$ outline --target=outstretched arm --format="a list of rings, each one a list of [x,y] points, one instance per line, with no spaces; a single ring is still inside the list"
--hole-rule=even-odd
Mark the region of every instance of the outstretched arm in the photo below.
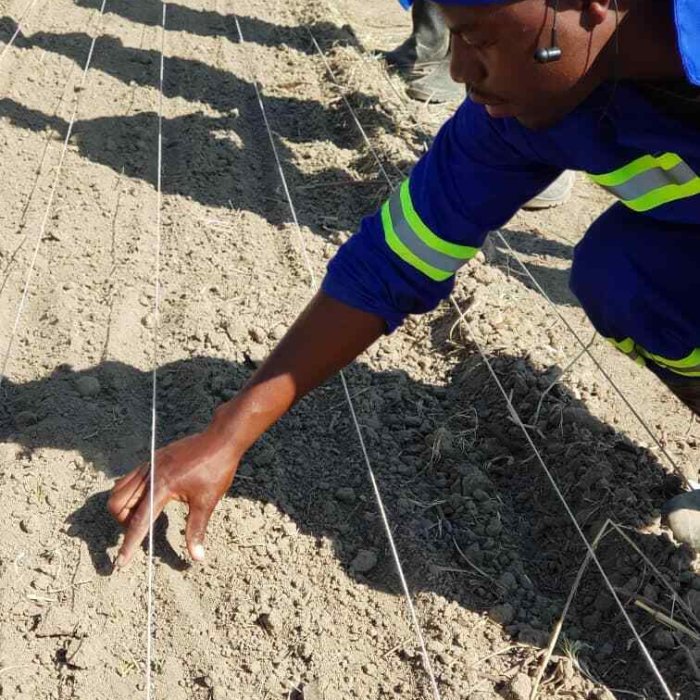
[[[423,313],[435,307],[452,290],[454,271],[475,254],[488,231],[502,225],[518,208],[559,174],[558,167],[541,164],[529,144],[530,138],[516,122],[491,120],[482,108],[468,102],[445,125],[411,175],[378,214],[363,221],[357,234],[344,244],[331,263],[322,288],[264,364],[234,399],[218,408],[208,429],[168,445],[156,453],[154,517],[173,499],[187,503],[189,510],[186,537],[191,556],[196,560],[204,557],[203,538],[211,513],[232,482],[238,463],[248,448],[301,397],[355,358],[384,332],[393,330],[410,314]],[[109,501],[110,512],[128,529],[116,564],[123,567],[149,531],[148,504],[149,464],[144,464],[116,483]]]
[[[320,292],[312,300],[276,348],[235,398],[218,407],[209,426],[202,432],[174,442],[156,452],[156,462],[153,518],[157,517],[171,499],[187,503],[189,510],[186,533],[188,549],[195,560],[204,558],[204,536],[212,512],[231,484],[242,456],[257,439],[302,397],[350,362],[377,339],[385,331],[385,323],[380,317],[348,306]],[[125,566],[148,533],[149,525],[149,463],[139,466],[116,483],[108,503],[111,514],[128,529],[116,563],[117,567]]]

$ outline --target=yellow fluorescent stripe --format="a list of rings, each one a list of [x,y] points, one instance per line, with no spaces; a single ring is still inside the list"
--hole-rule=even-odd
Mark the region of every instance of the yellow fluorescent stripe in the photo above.
[[[386,241],[391,250],[401,259],[427,276],[431,279],[438,282],[447,280],[454,274],[440,270],[426,263],[419,258],[409,249],[403,244],[396,234],[391,219],[388,203],[385,203],[381,210],[381,217]]]
[[[411,228],[416,234],[426,245],[432,249],[460,260],[467,260],[473,257],[478,252],[477,248],[457,244],[445,241],[433,233],[424,223],[414,208],[411,200],[408,180],[404,180],[400,189],[400,196],[403,212],[406,219]]]
[[[668,203],[700,194],[700,177],[682,185],[671,184],[664,186],[638,198],[631,200],[622,200],[625,205],[634,211],[639,212],[644,212]]]
[[[700,348],[693,350],[690,354],[683,358],[676,360],[672,360],[647,351],[640,346],[635,344],[632,338],[627,338],[621,341],[617,341],[611,337],[606,339],[619,350],[628,355],[635,353],[639,353],[634,362],[643,366],[645,358],[652,361],[673,372],[680,375],[694,377],[700,377]]]
[[[607,340],[616,347],[616,348],[625,353],[628,354],[633,351],[635,347],[635,343],[631,338],[627,338],[621,341],[617,341],[613,338],[608,338]]]
[[[605,187],[614,187],[623,184],[637,175],[653,168],[658,167],[668,171],[683,161],[677,154],[667,153],[657,157],[647,155],[643,156],[620,168],[612,172],[598,175],[590,175],[591,179],[598,184]]]
[[[677,360],[673,360],[645,351],[647,350],[640,349],[642,353],[650,359],[674,369],[682,369],[690,367],[695,367],[700,365],[700,349],[696,349],[690,353],[687,357]]]

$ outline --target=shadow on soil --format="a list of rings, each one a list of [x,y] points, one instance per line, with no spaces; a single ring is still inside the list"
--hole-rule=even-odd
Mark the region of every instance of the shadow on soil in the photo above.
[[[413,591],[434,591],[472,610],[489,610],[500,604],[504,629],[520,642],[543,645],[586,552],[473,348],[448,334],[455,319],[449,314],[433,324],[435,350],[458,352],[462,358],[445,387],[418,383],[402,372],[375,372],[358,363],[349,369],[350,384]],[[307,536],[332,538],[336,555],[351,576],[374,587],[401,595],[340,387],[333,380],[304,400],[249,452],[228,496],[273,504],[290,517]],[[535,418],[541,391],[550,384],[557,368],[540,371],[523,358],[497,354],[491,358],[522,417],[536,425],[533,435],[589,539],[608,516],[638,531],[653,522],[663,501],[679,491],[679,482],[665,473],[653,454],[596,419],[560,385],[548,394]],[[116,478],[148,456],[151,374],[122,363],[106,361],[82,373],[63,365],[36,382],[4,384],[0,421],[0,438],[25,452],[47,447],[80,453],[87,464]],[[655,684],[597,574],[592,568],[583,580],[564,633],[580,650],[580,657],[607,685],[657,695]],[[251,368],[211,357],[196,357],[159,368],[159,445],[203,428],[216,405],[236,391],[250,374]],[[606,537],[598,552],[609,576],[627,603],[640,597],[669,610],[672,602],[638,555],[615,535]],[[667,678],[683,699],[697,696],[682,645],[693,644],[679,633],[672,634],[629,604],[629,608]],[[71,534],[87,543],[96,571],[107,576],[112,568],[106,550],[116,544],[121,533],[105,511],[106,493],[91,496],[69,519]],[[654,528],[631,536],[683,596],[700,586],[691,569],[691,555]],[[188,567],[166,537],[167,517],[158,522],[156,554],[165,564],[180,569]],[[372,549],[378,554],[379,564],[363,576],[351,564],[360,549]],[[85,376],[99,380],[99,392],[87,397],[78,390]],[[350,496],[337,497],[341,487],[353,489]]]
[[[167,18],[166,25],[169,32],[183,32],[197,36],[208,37],[222,37],[238,44],[238,36],[233,14],[229,15],[210,10],[199,10],[169,2],[167,8]],[[253,38],[256,44],[269,47],[278,47],[283,45],[303,53],[315,54],[315,50],[312,43],[308,41],[308,34],[304,26],[282,26],[266,22],[258,18],[236,15],[241,25],[242,33],[246,39]],[[114,14],[135,23],[151,27],[161,26],[162,5],[160,0],[141,0],[137,3],[124,1],[110,2],[105,14]],[[350,26],[339,27],[329,22],[315,22],[308,26],[315,36],[325,39],[329,44],[333,43],[361,48],[361,44]],[[99,11],[102,0],[75,0],[75,4],[84,8]]]
[[[166,57],[164,95],[169,98],[182,98],[194,104],[191,114],[163,120],[164,158],[163,192],[185,196],[206,206],[239,208],[257,213],[275,225],[289,220],[289,211],[279,191],[279,182],[252,82],[237,76],[236,72],[248,73],[246,65],[215,65],[171,55]],[[279,92],[299,93],[289,85],[326,80],[310,71],[301,82],[298,74],[290,75],[286,83],[284,69],[264,92],[265,104],[292,190],[301,190],[297,196],[302,222],[320,235],[326,231],[319,223],[332,210],[339,229],[354,229],[358,220],[358,184],[350,179],[346,169],[329,166],[311,174],[303,172],[296,164],[297,157],[286,144],[313,144],[323,142],[354,151],[357,169],[368,173],[367,156],[340,100],[327,104],[314,99],[279,96]],[[156,160],[157,113],[132,109],[136,87],[159,88],[160,52],[125,45],[116,36],[99,36],[93,53],[86,99],[94,99],[99,92],[99,72],[123,82],[125,93],[116,95],[124,115],[76,120],[72,141],[84,158],[156,185]],[[38,32],[30,35],[19,34],[14,44],[21,50],[38,49],[70,59],[79,70],[83,68],[92,40],[88,33],[65,34]],[[240,18],[247,39],[260,45],[301,48],[314,51],[305,27],[279,27],[251,18]],[[6,97],[0,100],[0,116],[19,128],[40,132],[53,129],[62,140],[69,125],[65,119],[26,106]],[[395,125],[376,96],[356,93],[348,94],[370,136],[393,130]],[[160,21],[160,3],[116,2],[111,11],[150,25]],[[312,27],[324,46],[357,43],[348,31],[325,22]],[[230,18],[202,12],[207,18],[186,26],[189,33],[208,33],[205,29],[220,21],[222,35],[230,35]],[[370,210],[376,208],[388,189],[372,180],[365,184],[379,192],[371,199]],[[11,18],[0,18],[1,34],[11,36],[17,26]],[[171,10],[184,26],[194,11],[174,6]]]
[[[526,256],[528,269],[553,302],[558,305],[571,306],[581,306],[569,287],[570,264],[574,254],[574,246],[546,238],[530,231],[524,231],[507,227],[500,232],[518,257]],[[526,287],[538,293],[539,291],[512,256],[510,252],[497,235],[491,234],[487,245],[490,251],[489,262],[499,267]],[[569,265],[564,270],[544,263],[533,262],[538,256],[566,261]]]

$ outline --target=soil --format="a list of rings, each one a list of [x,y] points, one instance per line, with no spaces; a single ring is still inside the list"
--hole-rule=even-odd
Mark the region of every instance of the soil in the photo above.
[[[98,0],[37,0],[13,45],[0,59],[0,231],[0,349],[7,347],[73,110],[78,110],[3,383],[0,407],[0,509],[6,521],[0,539],[0,696],[15,699],[129,699],[145,695],[146,556],[141,554],[127,571],[111,574],[120,534],[104,508],[112,481],[149,455],[153,357],[160,2],[109,0],[101,20]],[[576,358],[581,348],[497,236],[461,275],[455,293],[475,335],[466,332],[449,303],[381,341],[348,369],[348,379],[444,700],[527,697],[551,633],[586,551],[473,344],[483,347],[586,535],[593,539],[608,518],[623,526],[639,551],[612,530],[599,545],[600,560],[674,694],[685,700],[700,695],[700,579],[693,556],[659,523],[659,507],[681,487],[664,450],[687,477],[697,479],[698,429],[692,416],[660,383],[595,337],[590,350],[657,438],[656,444],[588,356]],[[394,184],[410,168],[455,105],[415,105],[373,52],[395,46],[408,33],[408,17],[393,0],[281,3],[183,0],[168,5],[164,97],[162,298],[157,340],[159,445],[202,428],[218,403],[234,394],[309,299],[309,281],[252,86],[257,75],[302,225],[303,242],[319,277],[334,251],[390,191],[341,98],[347,96]],[[334,379],[305,399],[251,450],[210,525],[205,564],[191,566],[185,558],[182,509],[172,505],[156,525],[154,670],[156,697],[324,700],[432,697],[341,387]],[[539,691],[546,698],[664,697],[598,572],[588,567]],[[519,214],[501,233],[544,287],[557,309],[587,343],[593,332],[566,284],[573,246],[610,200],[581,176],[570,202],[554,210]],[[0,0],[0,43],[12,37],[27,0]],[[342,87],[332,84],[308,32],[318,40]],[[94,32],[99,35],[84,87],[80,78]],[[639,607],[639,601],[674,617],[675,627]],[[233,11],[248,42],[237,40]]]

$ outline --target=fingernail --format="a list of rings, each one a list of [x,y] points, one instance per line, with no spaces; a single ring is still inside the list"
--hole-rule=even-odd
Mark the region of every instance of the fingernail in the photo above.
[[[197,561],[202,561],[205,557],[205,549],[202,544],[198,544],[193,547],[193,558]]]
[[[115,563],[115,568],[120,569],[118,568],[122,568],[125,564],[125,558],[123,555],[119,555],[116,560]]]

